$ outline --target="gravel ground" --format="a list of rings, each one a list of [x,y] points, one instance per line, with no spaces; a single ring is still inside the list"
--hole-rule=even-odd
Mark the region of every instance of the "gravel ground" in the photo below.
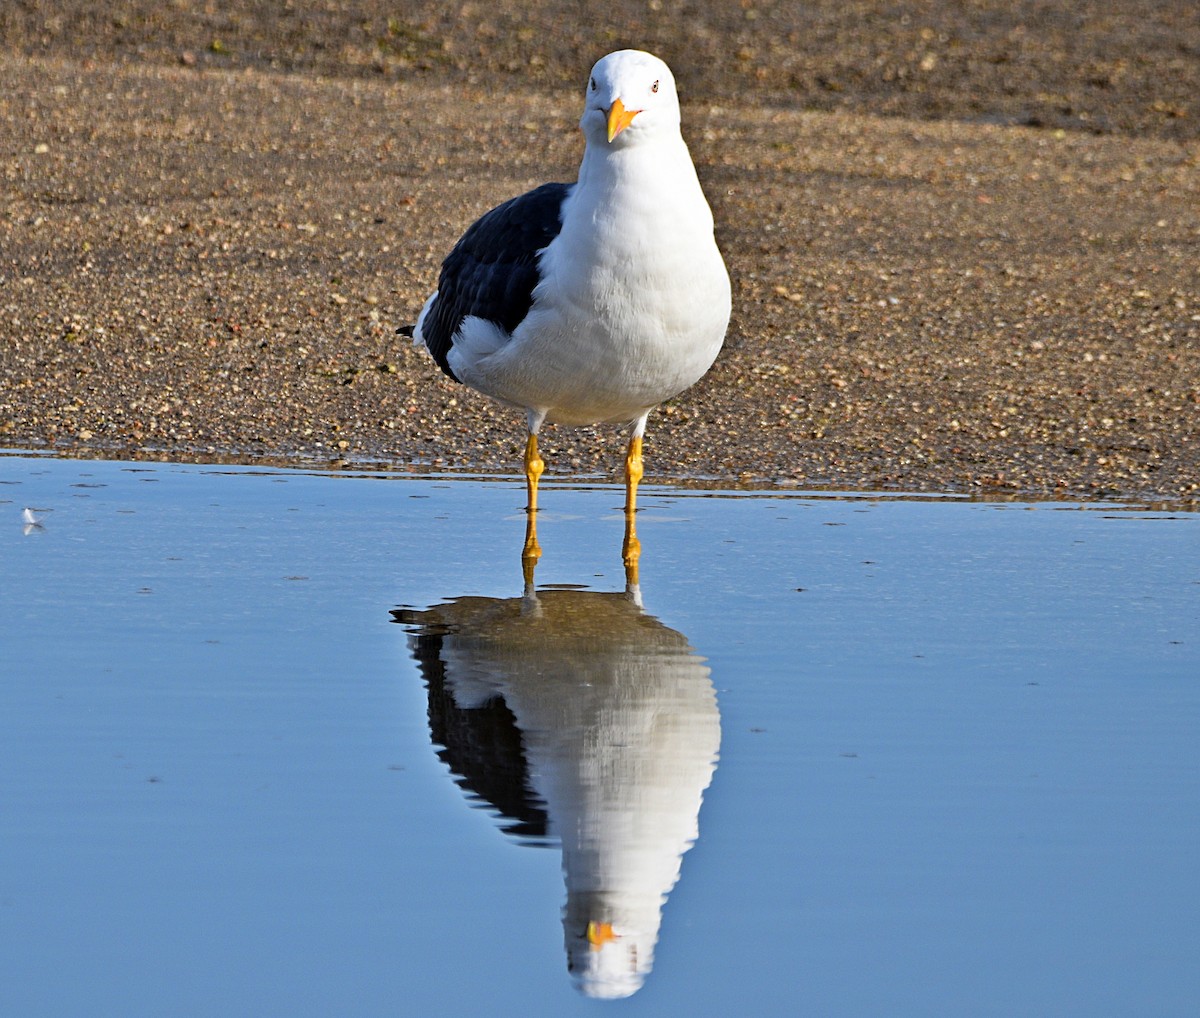
[[[579,85],[595,57],[625,44],[654,49],[673,63],[685,97],[685,130],[711,201],[734,284],[734,318],[719,362],[698,386],[650,417],[647,478],[763,484],[1195,501],[1200,491],[1200,40],[1200,21],[1180,3],[737,3],[608,3],[604,22],[577,23],[578,4],[496,2],[473,9],[375,3],[114,3],[23,1],[0,13],[0,445],[94,455],[255,459],[515,473],[524,439],[520,416],[444,379],[430,360],[396,337],[434,285],[441,257],[473,217],[544,179],[572,180],[579,160]],[[616,477],[624,448],[614,429],[546,428],[543,445],[551,475]]]

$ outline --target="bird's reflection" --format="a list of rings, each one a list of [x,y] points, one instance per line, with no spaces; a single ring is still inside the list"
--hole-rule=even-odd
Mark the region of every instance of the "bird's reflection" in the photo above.
[[[639,989],[651,969],[666,897],[679,877],[682,857],[696,839],[701,798],[713,775],[720,738],[719,713],[708,669],[683,636],[644,611],[626,529],[626,591],[610,593],[560,588],[535,589],[530,547],[538,545],[531,525],[523,555],[525,594],[514,598],[460,597],[422,611],[397,609],[392,617],[409,628],[410,647],[428,686],[431,737],[462,788],[500,813],[506,832],[531,842],[551,838],[561,844],[567,897],[563,920],[568,967],[579,990],[591,997],[626,997]]]
[[[44,527],[42,519],[33,509],[26,507],[23,511],[22,517],[23,521],[23,534],[26,536],[43,531]]]

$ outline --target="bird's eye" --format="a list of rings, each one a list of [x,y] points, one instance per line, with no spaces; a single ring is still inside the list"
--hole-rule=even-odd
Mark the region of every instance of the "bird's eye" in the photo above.
[[[656,94],[659,90],[659,81],[657,80],[651,85],[651,92]]]
[[[591,77],[589,83],[590,90],[595,91],[597,87],[594,77]]]

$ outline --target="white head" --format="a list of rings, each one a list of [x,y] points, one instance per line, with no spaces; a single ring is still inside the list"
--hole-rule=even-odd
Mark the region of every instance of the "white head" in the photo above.
[[[628,144],[647,136],[679,133],[680,111],[675,82],[669,67],[661,60],[649,53],[636,50],[621,50],[609,54],[599,60],[592,69],[587,86],[584,112],[579,124],[589,143],[616,145]]]

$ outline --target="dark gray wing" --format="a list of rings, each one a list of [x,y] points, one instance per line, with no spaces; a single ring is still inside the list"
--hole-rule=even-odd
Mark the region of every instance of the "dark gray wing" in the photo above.
[[[510,334],[524,318],[532,305],[532,293],[539,280],[537,255],[559,234],[561,227],[561,207],[573,184],[549,183],[510,200],[486,213],[465,232],[443,263],[437,289],[437,296],[421,325],[425,345],[445,374],[458,381],[447,361],[454,336],[467,316],[475,316],[493,322]]]
[[[408,627],[410,647],[427,686],[430,735],[439,758],[450,768],[456,783],[476,803],[494,806],[505,833],[536,843],[544,843],[548,830],[548,816],[544,804],[531,785],[521,732],[512,713],[499,693],[486,703],[470,708],[459,708],[447,684],[446,665],[441,653],[447,629],[429,621],[426,612],[398,609],[391,611],[393,621]]]

